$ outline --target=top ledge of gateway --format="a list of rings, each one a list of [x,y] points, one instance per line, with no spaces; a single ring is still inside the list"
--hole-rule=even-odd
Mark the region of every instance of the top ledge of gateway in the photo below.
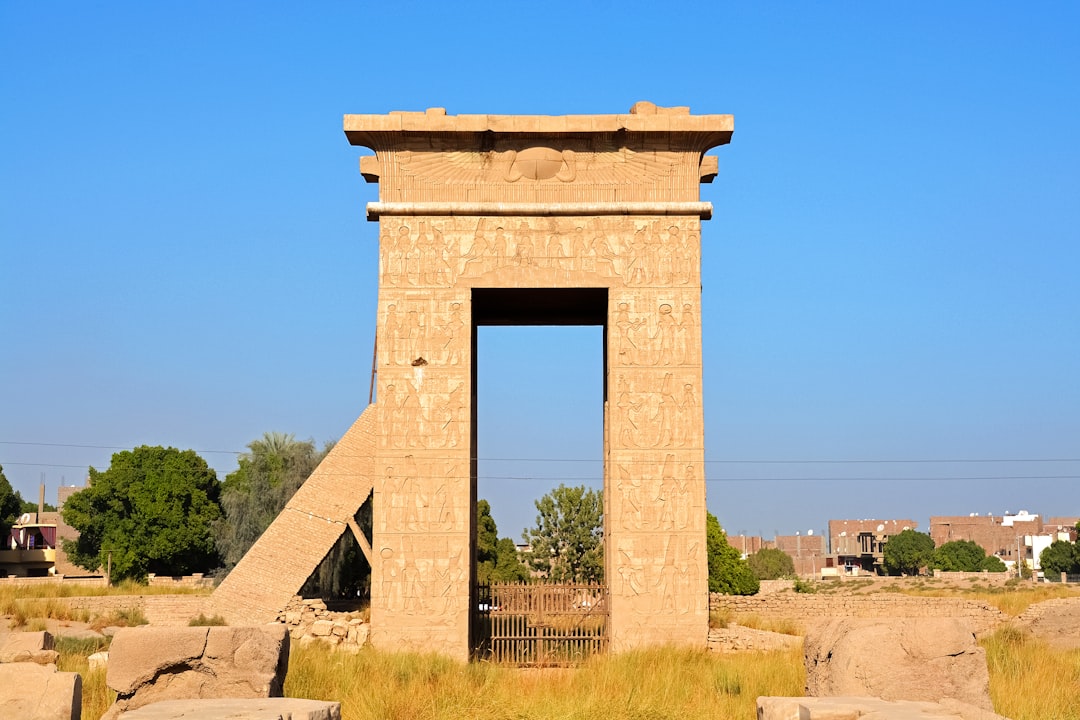
[[[486,132],[514,134],[611,133],[621,131],[647,133],[708,133],[716,145],[729,143],[734,127],[733,115],[691,115],[688,107],[661,107],[646,101],[635,103],[628,114],[608,115],[573,115],[557,116],[533,115],[447,115],[445,108],[431,108],[420,112],[393,111],[386,115],[348,114],[344,116],[344,131],[352,145],[365,145],[368,133],[482,133]]]

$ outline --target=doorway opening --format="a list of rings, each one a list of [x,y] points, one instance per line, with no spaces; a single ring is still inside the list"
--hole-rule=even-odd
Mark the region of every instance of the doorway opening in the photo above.
[[[601,583],[529,590],[509,586],[527,579],[537,584],[523,550],[527,542],[524,531],[536,525],[536,501],[561,485],[586,488],[603,499],[607,289],[474,289],[473,294],[473,502],[484,500],[491,519],[481,518],[473,541],[473,654],[520,664],[548,664],[606,648],[606,590]],[[490,547],[493,528],[496,532],[494,554]]]

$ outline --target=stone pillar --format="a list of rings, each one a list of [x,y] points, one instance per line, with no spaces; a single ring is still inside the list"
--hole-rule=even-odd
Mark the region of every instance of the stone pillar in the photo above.
[[[661,217],[629,223],[623,234],[632,238],[619,257],[629,269],[623,273],[624,286],[612,288],[608,311],[608,396],[605,471],[606,521],[605,568],[610,593],[612,646],[615,651],[660,642],[703,646],[707,638],[708,609],[705,511],[703,411],[701,403],[700,266],[699,219]]]
[[[467,659],[475,488],[470,461],[471,393],[471,299],[469,287],[456,285],[447,261],[458,261],[445,234],[431,218],[407,216],[386,218],[381,222],[377,355],[378,379],[377,398],[379,437],[376,458],[377,478],[373,501],[372,643],[379,647],[441,652],[462,659]]]

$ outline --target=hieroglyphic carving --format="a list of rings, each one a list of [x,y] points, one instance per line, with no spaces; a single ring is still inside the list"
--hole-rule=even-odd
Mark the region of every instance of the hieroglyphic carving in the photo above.
[[[626,233],[625,221],[607,217],[579,218],[409,218],[394,225],[387,220],[380,241],[381,283],[387,287],[449,287],[460,281],[478,281],[506,269],[525,272],[537,285],[571,281],[636,287],[693,285],[697,280],[700,254],[696,222],[683,219],[634,219],[633,233]]]
[[[459,472],[460,464],[438,457],[429,457],[407,454],[398,457],[396,463],[385,467],[379,490],[383,499],[383,514],[375,520],[378,530],[386,532],[445,532],[466,530],[470,511],[468,502],[460,497],[461,487],[468,488],[469,476]]]
[[[640,307],[645,303],[628,299],[617,299],[612,326],[613,330],[612,347],[614,365],[665,367],[676,365],[696,364],[698,360],[699,330],[694,304],[690,302],[681,302],[681,313],[676,315],[675,306],[680,304],[674,301],[659,300],[651,312],[634,312],[631,306]]]
[[[662,373],[619,373],[616,380],[615,414],[612,419],[616,446],[627,448],[680,448],[700,446],[700,408],[694,380],[686,376],[681,381],[671,372]]]
[[[445,539],[424,542],[422,538],[406,535],[384,537],[378,552],[380,571],[374,581],[376,590],[385,601],[388,609],[412,616],[419,616],[424,625],[430,627],[450,625],[458,620],[458,615],[467,610],[468,593],[467,576],[467,547],[457,542],[454,547]]]
[[[625,536],[616,540],[617,571],[618,575],[617,585],[614,589],[620,596],[638,600],[644,616],[684,615],[697,611],[698,600],[694,589],[701,580],[701,559],[704,552],[696,535],[685,533],[672,533],[659,542],[657,536],[649,537]]]
[[[620,453],[613,459],[613,481],[618,501],[612,504],[612,519],[622,530],[639,531],[684,531],[691,528],[691,516],[700,509],[700,496],[696,493],[699,474],[696,461],[691,454],[668,452],[660,462],[654,454]]]

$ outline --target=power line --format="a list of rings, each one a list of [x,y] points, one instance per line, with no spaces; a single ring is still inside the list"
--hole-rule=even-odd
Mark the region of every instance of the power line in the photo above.
[[[942,459],[916,458],[856,459],[852,458],[830,459],[759,459],[707,459],[703,462],[707,465],[727,464],[766,465],[805,464],[809,465],[846,464],[993,464],[1016,463],[1069,463],[1080,462],[1080,458],[946,458]],[[5,445],[114,450],[131,450],[131,447],[65,443],[11,441],[0,440],[0,444]],[[473,459],[482,462],[549,462],[586,463],[603,462],[598,458],[522,458],[478,457]],[[195,449],[194,452],[202,454],[229,454],[233,455],[248,454],[251,450],[203,450]],[[10,462],[11,465],[38,465],[56,467],[77,467],[81,466]],[[459,458],[437,458],[428,456],[432,460],[458,460]],[[650,461],[627,461],[632,462],[654,462]]]

